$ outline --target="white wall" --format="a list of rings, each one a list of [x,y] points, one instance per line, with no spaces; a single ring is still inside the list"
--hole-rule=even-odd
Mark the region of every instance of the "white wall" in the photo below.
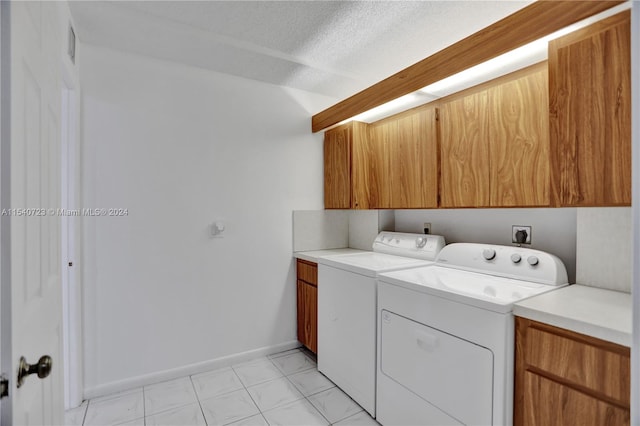
[[[532,248],[549,252],[563,260],[568,272],[570,282],[575,282],[576,260],[576,208],[537,208],[535,209],[450,209],[428,210],[397,210],[395,216],[396,231],[405,232],[422,232],[424,222],[432,223],[432,233],[444,236],[447,242],[467,242],[512,245],[512,225],[532,225]]]
[[[349,247],[362,250],[372,250],[373,241],[381,230],[394,230],[394,210],[307,210],[293,212],[293,251],[307,251]]]
[[[293,251],[307,251],[340,248],[348,247],[349,243],[349,210],[300,210],[293,212]]]
[[[632,224],[630,207],[610,207],[606,208],[577,208],[577,251],[576,255],[577,263],[577,282],[581,284],[629,293],[631,292],[632,270]]]
[[[84,269],[85,395],[91,396],[177,374],[177,368],[259,348],[290,344],[296,339],[294,266],[292,260],[292,209],[322,209],[322,134],[310,134],[310,118],[312,113],[332,104],[335,100],[106,49],[85,45],[83,51],[83,206],[91,208],[128,208],[127,217],[84,218]],[[224,238],[208,238],[208,226],[216,219],[225,219]]]

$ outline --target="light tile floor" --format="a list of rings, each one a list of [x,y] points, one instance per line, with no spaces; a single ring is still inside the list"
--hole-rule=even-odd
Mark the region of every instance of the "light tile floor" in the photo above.
[[[318,371],[313,355],[303,349],[294,349],[225,368],[190,376],[86,401],[79,407],[66,412],[65,421],[68,426],[133,425],[167,425],[176,426],[205,425],[256,425],[289,425],[293,426],[332,425],[340,426],[357,425],[379,425],[364,410]]]

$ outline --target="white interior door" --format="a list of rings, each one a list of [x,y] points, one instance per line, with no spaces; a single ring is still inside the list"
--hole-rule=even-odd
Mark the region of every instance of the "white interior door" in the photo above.
[[[61,259],[63,302],[63,338],[65,405],[65,410],[77,407],[82,403],[82,375],[81,308],[81,290],[76,276],[77,272],[75,245],[76,238],[77,216],[64,214],[60,217],[61,223]],[[77,163],[76,146],[76,121],[77,117],[76,102],[76,92],[69,87],[70,83],[64,78],[65,82],[62,92],[62,134],[61,147],[62,151],[61,160],[62,173],[61,202],[62,208],[69,212],[77,211],[76,182]]]
[[[5,70],[10,69],[8,88],[9,106],[3,111],[2,172],[3,206],[2,226],[3,350],[10,353],[10,366],[7,358],[3,359],[3,368],[10,380],[10,404],[3,406],[3,424],[25,425],[48,424],[63,424],[63,383],[61,347],[62,333],[60,250],[60,221],[56,211],[60,204],[60,126],[61,92],[60,78],[61,38],[58,19],[58,4],[54,2],[2,2],[3,38],[8,35],[9,52],[3,51],[3,80]],[[51,373],[45,378],[39,378],[37,374],[28,375],[18,388],[17,373],[22,356],[30,364],[36,364],[44,354],[52,359]],[[40,368],[42,374],[47,368]]]

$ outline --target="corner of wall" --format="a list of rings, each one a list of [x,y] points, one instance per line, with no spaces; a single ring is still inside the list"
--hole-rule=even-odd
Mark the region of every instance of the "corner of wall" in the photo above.
[[[601,208],[589,207],[577,209],[576,260],[576,281],[580,284],[629,293],[631,292],[632,266],[632,224],[630,207],[613,207]]]
[[[364,250],[372,250],[373,242],[380,231],[385,230],[393,231],[395,227],[395,217],[392,210],[349,210],[349,247]]]
[[[347,211],[341,210],[298,210],[293,212],[293,252],[303,251],[342,248],[349,246],[349,216]]]

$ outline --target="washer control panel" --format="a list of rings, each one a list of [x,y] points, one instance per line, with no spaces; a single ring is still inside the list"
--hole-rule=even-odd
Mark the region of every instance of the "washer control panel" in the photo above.
[[[445,245],[444,237],[430,234],[418,234],[383,231],[379,233],[373,243],[373,251],[388,254],[430,260],[434,260],[440,251]]]
[[[443,248],[437,258],[436,263],[442,266],[475,272],[553,285],[562,285],[568,283],[566,268],[561,260],[552,254],[534,249],[508,246],[467,243],[454,243]]]

